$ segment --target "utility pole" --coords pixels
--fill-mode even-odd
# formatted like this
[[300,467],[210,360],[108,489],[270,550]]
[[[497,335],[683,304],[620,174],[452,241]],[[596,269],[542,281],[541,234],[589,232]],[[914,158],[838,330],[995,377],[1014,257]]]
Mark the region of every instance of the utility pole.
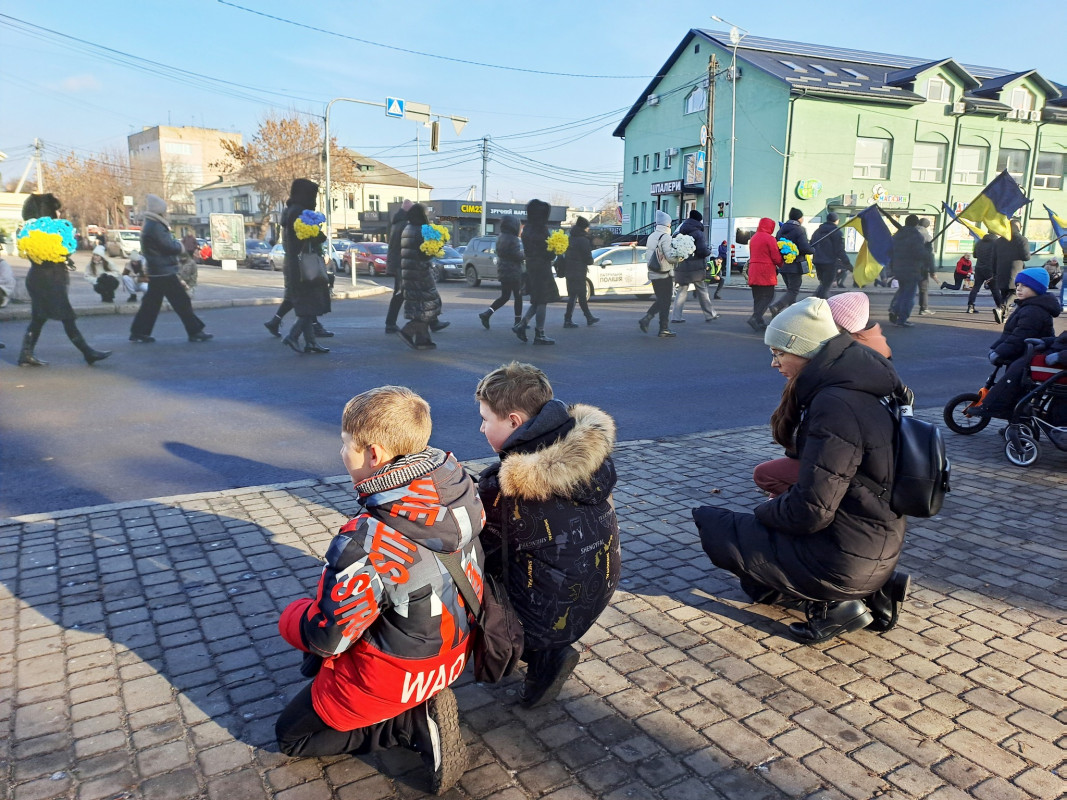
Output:
[[16,194],[21,192],[32,166],[36,168],[37,184],[37,193],[43,193],[43,177],[41,163],[41,155],[42,145],[40,139],[34,138],[34,154],[28,162],[18,183],[15,190]]
[[715,248],[710,236],[711,224],[711,179],[713,142],[714,138],[713,134],[715,89],[715,75],[718,65],[717,59],[714,53],[709,57],[707,78],[708,90],[705,128],[707,133],[704,145],[705,163],[704,188],[704,223],[707,233],[709,247]]
[[480,236],[486,236],[487,214],[487,199],[486,195],[487,177],[488,151],[488,144],[489,136],[483,136],[482,159],[481,209],[480,222]]

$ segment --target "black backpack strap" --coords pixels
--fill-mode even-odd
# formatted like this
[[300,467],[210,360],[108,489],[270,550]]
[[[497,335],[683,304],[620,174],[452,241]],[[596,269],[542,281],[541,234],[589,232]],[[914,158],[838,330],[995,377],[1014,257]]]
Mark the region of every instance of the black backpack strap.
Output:
[[437,553],[438,558],[448,571],[460,592],[469,610],[477,620],[481,615],[481,605],[473,587],[461,566],[459,552],[447,554]]
[[[892,485],[884,485],[865,475],[857,471],[853,477],[853,481],[858,483],[864,486],[874,493],[878,499],[888,499]],[[895,406],[890,404],[889,398],[882,397],[879,402],[888,410],[894,421],[894,454],[896,449],[897,426],[899,425],[899,406]]]

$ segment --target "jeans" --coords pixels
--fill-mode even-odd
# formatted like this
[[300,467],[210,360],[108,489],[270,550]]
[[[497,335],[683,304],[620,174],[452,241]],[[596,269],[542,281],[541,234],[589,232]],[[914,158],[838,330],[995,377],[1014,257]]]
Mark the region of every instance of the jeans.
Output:
[[899,287],[890,306],[891,310],[895,311],[898,323],[905,322],[910,316],[914,307],[919,280],[916,278],[898,279]]
[[775,286],[758,286],[754,285],[750,287],[753,299],[753,318],[762,322],[765,314],[772,301],[775,293]]
[[672,311],[672,319],[677,320],[682,319],[690,285],[695,290],[706,321],[714,319],[717,315],[712,305],[706,284],[702,281],[690,284],[678,284]]
[[505,305],[512,296],[514,297],[514,313],[516,317],[521,317],[523,312],[522,283],[522,278],[514,280],[501,280],[501,294],[489,307],[495,312]]
[[177,275],[152,276],[139,309],[131,324],[130,335],[147,336],[151,334],[164,298],[168,301],[181,320],[188,335],[192,336],[202,331],[206,325],[194,314],[189,296]]
[[779,311],[795,303],[802,285],[803,275],[799,273],[795,274],[782,274],[786,290],[780,300],[775,303],[773,307]]
[[526,325],[530,319],[535,317],[535,329],[542,331],[544,330],[547,308],[547,304],[543,304],[531,305],[522,318],[521,324]]
[[658,314],[659,320],[659,326],[661,330],[667,330],[673,289],[671,278],[659,278],[650,281],[654,291],[655,299],[648,309],[645,316],[650,319]]
[[575,305],[577,303],[588,320],[592,315],[588,307],[587,294],[587,287],[584,281],[583,281],[580,293],[569,295],[565,313],[565,322],[571,321]]
[[837,275],[837,269],[835,264],[815,264],[815,268],[819,281],[819,286],[812,295],[816,297],[826,299],[829,295],[829,290]]
[[[999,288],[995,282],[995,278],[988,280],[988,287],[991,293],[995,305],[999,307],[1004,305],[1004,298]],[[968,297],[968,304],[971,305],[975,304],[979,291],[982,289],[986,282],[976,278],[973,286]]]
[[772,498],[784,493],[799,480],[800,459],[788,457],[788,456],[764,462],[756,466],[753,472],[753,480],[760,489],[767,492]]
[[925,275],[918,281],[918,288],[919,308],[920,312],[924,311],[928,309],[928,301],[929,275]]

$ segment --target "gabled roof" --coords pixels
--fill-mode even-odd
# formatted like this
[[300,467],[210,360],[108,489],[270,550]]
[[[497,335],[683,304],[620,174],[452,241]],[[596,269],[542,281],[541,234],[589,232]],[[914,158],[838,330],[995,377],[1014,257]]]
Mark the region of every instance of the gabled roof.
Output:
[[908,68],[894,71],[887,74],[886,83],[890,85],[903,86],[913,83],[916,77],[923,72],[940,67],[944,68],[961,80],[966,91],[980,86],[980,82],[956,61],[950,57],[936,61],[931,61]]
[[982,82],[980,88],[973,90],[971,94],[984,97],[992,97],[996,95],[1009,83],[1022,78],[1028,78],[1039,86],[1045,93],[1047,97],[1054,99],[1060,97],[1060,91],[1056,85],[1042,77],[1035,69],[1003,75]]
[[[918,73],[942,65],[959,77],[964,84],[966,101],[975,109],[995,113],[1009,110],[1008,106],[984,95],[995,93],[998,87],[1020,77],[1030,77],[1045,91],[1054,105],[1067,105],[1067,88],[1050,82],[1034,71],[1013,73],[997,68],[961,64],[950,58],[934,60],[773,39],[746,35],[737,47],[737,57],[740,64],[759,69],[789,85],[791,94],[798,95],[808,94],[841,97],[857,101],[885,104],[914,105],[925,101],[924,97],[909,88]],[[625,129],[695,37],[713,43],[730,53],[732,49],[728,33],[701,29],[690,29],[612,133],[616,137],[625,137]]]

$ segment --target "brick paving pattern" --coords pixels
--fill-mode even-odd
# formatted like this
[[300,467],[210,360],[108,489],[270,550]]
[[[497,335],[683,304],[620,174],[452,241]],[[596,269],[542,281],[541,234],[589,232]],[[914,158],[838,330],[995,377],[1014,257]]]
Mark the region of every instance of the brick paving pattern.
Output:
[[[745,603],[734,577],[713,568],[700,550],[689,509],[705,502],[749,509],[762,500],[748,477],[756,462],[779,454],[762,427],[619,445],[617,505],[623,533],[624,579],[610,607],[583,640],[582,660],[557,702],[530,712],[517,707],[519,675],[495,687],[462,679],[456,690],[472,765],[450,798],[567,800],[710,800],[918,798],[1058,798],[1066,793],[1067,688],[1064,518],[1067,456],[1046,446],[1035,466],[1024,471],[1007,463],[996,431],[948,439],[955,481],[941,516],[912,522],[901,566],[913,574],[912,597],[896,629],[882,636],[862,631],[809,648],[784,635],[790,612]],[[312,592],[321,555],[334,532],[357,507],[347,482],[333,481],[292,483],[0,521],[0,796],[1,800],[98,799],[325,800],[423,797],[427,783],[418,755],[399,750],[366,757],[287,760],[273,746],[273,720],[301,683],[298,657],[275,633],[278,614],[288,600]]]

